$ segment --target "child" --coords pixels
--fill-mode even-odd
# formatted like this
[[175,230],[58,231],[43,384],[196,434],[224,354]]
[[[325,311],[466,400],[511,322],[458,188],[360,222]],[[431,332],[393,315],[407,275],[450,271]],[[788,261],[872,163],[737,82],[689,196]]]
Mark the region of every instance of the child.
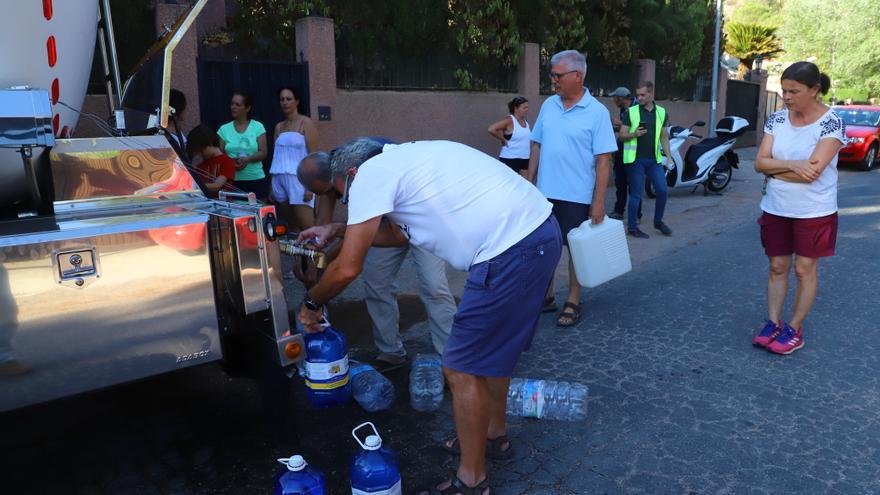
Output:
[[189,132],[186,139],[188,151],[194,162],[197,156],[201,158],[198,168],[204,173],[203,180],[208,196],[216,199],[221,188],[229,190],[235,176],[236,168],[236,162],[220,149],[219,136],[210,128],[204,125],[199,125]]

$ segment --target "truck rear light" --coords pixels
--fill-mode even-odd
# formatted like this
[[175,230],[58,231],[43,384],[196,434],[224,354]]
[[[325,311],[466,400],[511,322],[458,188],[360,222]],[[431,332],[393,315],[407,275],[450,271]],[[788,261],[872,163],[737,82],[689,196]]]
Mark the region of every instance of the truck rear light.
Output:
[[302,352],[302,345],[298,342],[291,342],[285,345],[284,351],[285,355],[289,358],[293,360],[298,358]]

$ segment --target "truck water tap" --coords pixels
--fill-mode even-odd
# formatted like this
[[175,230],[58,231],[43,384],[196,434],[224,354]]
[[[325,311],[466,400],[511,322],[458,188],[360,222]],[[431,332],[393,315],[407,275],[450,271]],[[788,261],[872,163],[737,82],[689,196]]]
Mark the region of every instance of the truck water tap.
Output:
[[281,252],[288,255],[293,256],[297,255],[306,257],[312,261],[318,269],[324,269],[327,265],[327,258],[324,252],[303,247],[292,241],[284,240],[280,240],[279,245]]

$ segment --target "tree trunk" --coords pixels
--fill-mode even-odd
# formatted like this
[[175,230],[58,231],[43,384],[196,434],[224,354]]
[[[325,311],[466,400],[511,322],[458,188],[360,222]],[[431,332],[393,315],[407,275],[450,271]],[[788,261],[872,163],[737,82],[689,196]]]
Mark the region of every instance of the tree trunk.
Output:
[[739,62],[737,74],[737,78],[741,80],[745,80],[747,75],[751,70],[753,65],[754,59],[748,58],[750,59],[740,58]]

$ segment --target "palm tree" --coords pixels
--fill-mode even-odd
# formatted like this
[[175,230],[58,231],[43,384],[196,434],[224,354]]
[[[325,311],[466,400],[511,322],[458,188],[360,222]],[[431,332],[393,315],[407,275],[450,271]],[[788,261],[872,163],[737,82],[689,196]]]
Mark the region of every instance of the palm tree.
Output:
[[757,57],[767,58],[783,52],[782,42],[776,35],[776,28],[757,24],[728,23],[725,27],[725,51],[740,60],[738,74],[740,78],[744,78],[745,74],[752,69],[752,65]]

